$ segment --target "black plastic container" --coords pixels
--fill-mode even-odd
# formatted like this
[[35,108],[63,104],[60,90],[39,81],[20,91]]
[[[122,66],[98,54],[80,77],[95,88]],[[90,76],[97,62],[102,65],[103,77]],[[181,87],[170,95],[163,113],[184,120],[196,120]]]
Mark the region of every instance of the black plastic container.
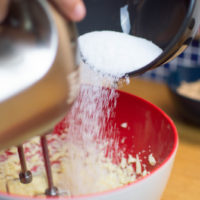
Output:
[[128,74],[131,75],[135,75],[140,74],[148,70],[159,66],[169,61],[181,53],[188,45],[192,39],[194,37],[200,23],[200,0],[84,0],[87,8],[87,15],[85,19],[78,24],[79,33],[82,34],[93,31],[110,30],[122,32],[120,17],[120,8],[128,4],[129,16],[131,25],[131,29],[129,34],[145,38],[152,41],[163,49],[163,53],[153,61],[140,69]]

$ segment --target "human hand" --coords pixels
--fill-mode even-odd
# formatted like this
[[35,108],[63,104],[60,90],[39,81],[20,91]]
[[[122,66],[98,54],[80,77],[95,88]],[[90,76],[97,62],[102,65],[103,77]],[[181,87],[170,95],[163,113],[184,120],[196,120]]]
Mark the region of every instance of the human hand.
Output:
[[[61,11],[64,15],[73,21],[75,21],[77,22],[81,20],[85,17],[86,11],[86,9],[84,5],[83,0],[50,0],[56,4],[56,5]],[[0,22],[2,22],[5,18],[7,13],[8,5],[10,0],[0,0]]]
[[6,16],[9,2],[9,0],[0,0],[0,22],[2,22]]
[[86,14],[86,10],[85,6],[83,2],[83,0],[50,0],[56,4],[56,5],[64,15],[73,21],[77,21],[76,22],[80,21],[84,18]]

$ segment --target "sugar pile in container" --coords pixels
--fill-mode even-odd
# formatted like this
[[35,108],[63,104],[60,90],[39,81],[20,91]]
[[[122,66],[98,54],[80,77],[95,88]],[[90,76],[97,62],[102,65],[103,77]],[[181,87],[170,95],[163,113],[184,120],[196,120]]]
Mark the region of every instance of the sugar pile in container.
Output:
[[116,76],[121,77],[125,74],[139,69],[143,67],[151,62],[155,59],[162,53],[162,49],[157,46],[150,41],[145,39],[133,36],[123,33],[112,31],[93,31],[95,32],[90,32],[83,35],[79,37],[79,42],[80,50],[83,61],[96,70],[106,74],[110,74],[112,76]]

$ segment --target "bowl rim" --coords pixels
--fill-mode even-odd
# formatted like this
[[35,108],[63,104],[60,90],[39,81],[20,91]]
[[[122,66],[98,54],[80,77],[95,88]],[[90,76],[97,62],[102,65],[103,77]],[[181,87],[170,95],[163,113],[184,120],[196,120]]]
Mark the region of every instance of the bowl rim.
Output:
[[136,184],[140,183],[151,177],[157,172],[161,170],[176,154],[178,146],[179,141],[178,140],[178,132],[176,127],[174,123],[170,117],[161,109],[157,106],[150,102],[145,99],[142,98],[130,93],[124,91],[116,90],[119,93],[130,96],[149,105],[162,114],[167,121],[168,121],[170,126],[171,126],[174,140],[174,143],[171,151],[165,160],[157,167],[150,172],[150,173],[143,177],[133,182],[123,186],[109,190],[83,195],[79,195],[72,197],[63,196],[55,197],[45,197],[47,196],[41,197],[36,197],[24,195],[15,194],[11,195],[5,192],[0,191],[0,196],[7,198],[13,198],[17,200],[27,199],[32,200],[42,200],[46,199],[51,200],[68,200],[72,199],[78,200],[95,197],[102,196],[113,193],[114,192],[120,191],[124,189],[129,188]]

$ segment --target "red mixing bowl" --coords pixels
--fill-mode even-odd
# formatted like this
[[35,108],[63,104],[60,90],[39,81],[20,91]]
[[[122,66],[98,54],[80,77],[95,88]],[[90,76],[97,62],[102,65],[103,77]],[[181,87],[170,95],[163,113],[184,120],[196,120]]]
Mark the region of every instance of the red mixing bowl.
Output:
[[[94,129],[96,124],[96,120],[98,120],[98,124],[102,125],[100,130],[98,131],[102,138],[113,139],[119,142],[120,151],[121,149],[127,158],[130,153],[134,157],[138,154],[142,163],[146,165],[146,168],[150,173],[144,177],[141,177],[134,182],[119,188],[103,192],[79,196],[52,198],[53,199],[69,199],[114,200],[159,200],[163,192],[170,174],[172,166],[175,156],[178,144],[178,140],[177,131],[173,122],[162,110],[149,102],[143,99],[121,91],[115,91],[110,89],[88,86],[85,85],[81,87],[80,94],[66,118],[55,127],[54,134],[63,134],[63,130],[67,128],[81,133],[85,129],[90,130]],[[27,197],[16,195],[11,195],[3,193],[0,193],[0,199],[5,200],[17,199],[21,200],[34,199],[41,199],[39,198]],[[114,153],[114,162],[118,162],[119,158],[116,150],[111,147],[104,151],[107,155],[112,149]],[[153,155],[156,161],[154,166],[149,163],[148,158],[149,154]],[[84,119],[85,116],[91,118],[89,121]],[[104,100],[99,101],[99,97]],[[97,135],[92,136],[96,139]],[[71,134],[69,130],[68,134]]]

